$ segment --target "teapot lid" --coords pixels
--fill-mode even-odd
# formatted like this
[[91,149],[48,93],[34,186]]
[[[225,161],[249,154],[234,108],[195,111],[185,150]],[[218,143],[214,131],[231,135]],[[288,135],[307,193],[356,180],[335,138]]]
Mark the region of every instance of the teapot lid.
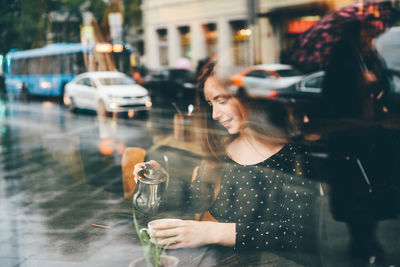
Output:
[[164,168],[162,168],[162,166],[157,163],[154,164],[146,163],[144,168],[138,172],[137,178],[142,182],[148,184],[158,184],[164,182],[168,180],[168,174]]

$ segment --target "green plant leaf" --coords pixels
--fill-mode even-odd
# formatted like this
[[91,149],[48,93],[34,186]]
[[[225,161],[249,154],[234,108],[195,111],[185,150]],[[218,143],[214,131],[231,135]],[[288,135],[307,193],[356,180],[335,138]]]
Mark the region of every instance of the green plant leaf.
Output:
[[157,239],[155,239],[155,244],[154,244],[150,241],[150,237],[148,236],[147,232],[143,231],[141,232],[142,227],[137,220],[134,205],[132,208],[132,215],[134,226],[135,229],[142,247],[144,248],[146,262],[148,267],[161,267],[161,257],[165,252],[165,251],[170,244],[170,243],[163,247],[158,245],[157,244]]

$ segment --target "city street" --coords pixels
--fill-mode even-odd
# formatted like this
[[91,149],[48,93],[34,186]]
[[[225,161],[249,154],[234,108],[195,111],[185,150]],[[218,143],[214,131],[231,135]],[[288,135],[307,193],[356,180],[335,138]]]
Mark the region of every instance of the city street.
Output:
[[[37,100],[22,102],[16,99],[6,101],[2,99],[0,106],[1,142],[0,175],[0,266],[42,266],[128,266],[131,261],[142,256],[143,251],[138,243],[132,222],[131,201],[124,199],[121,174],[121,155],[124,148],[132,146],[138,146],[148,149],[153,145],[153,135],[161,133],[170,133],[172,122],[167,117],[161,118],[157,109],[151,113],[148,120],[141,118],[98,118],[95,114],[87,112],[71,113],[55,102]],[[321,262],[323,266],[354,266],[347,256],[347,230],[345,224],[333,221],[329,212],[327,185],[321,185],[320,207],[316,215],[320,218],[319,232],[321,240]],[[388,220],[380,224],[378,234],[387,255],[387,266],[398,266],[400,259],[398,254],[400,226],[397,220]],[[177,250],[169,253],[180,258],[180,266],[221,266],[212,258],[198,256],[205,248]],[[264,266],[300,266],[292,262],[267,253]],[[229,262],[229,257],[223,266],[244,266]],[[178,165],[186,167],[186,165],[178,161]]]
[[[17,101],[1,102],[1,149],[0,208],[2,215],[0,219],[0,266],[127,266],[130,259],[141,253],[130,244],[134,234],[131,217],[131,202],[123,199],[120,161],[123,148],[127,146],[141,146],[146,148],[152,144],[151,135],[144,120],[105,119],[100,121],[95,114],[83,112],[74,115],[54,102],[42,101],[21,102]],[[111,229],[93,227],[92,224],[108,225]]]
[[400,0],[224,0],[31,0],[8,2],[1,7],[0,50],[0,267],[253,267],[257,266],[280,267],[400,267]]

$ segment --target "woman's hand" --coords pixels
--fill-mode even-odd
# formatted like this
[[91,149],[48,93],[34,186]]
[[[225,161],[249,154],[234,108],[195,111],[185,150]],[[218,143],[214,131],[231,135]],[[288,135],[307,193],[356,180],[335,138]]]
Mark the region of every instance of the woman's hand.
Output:
[[226,246],[235,246],[235,223],[223,223],[204,221],[184,220],[182,221],[178,221],[161,223],[153,226],[154,232],[152,236],[153,237],[157,238],[157,245],[168,245],[167,249],[172,249],[188,247],[196,247],[209,244],[218,244]]

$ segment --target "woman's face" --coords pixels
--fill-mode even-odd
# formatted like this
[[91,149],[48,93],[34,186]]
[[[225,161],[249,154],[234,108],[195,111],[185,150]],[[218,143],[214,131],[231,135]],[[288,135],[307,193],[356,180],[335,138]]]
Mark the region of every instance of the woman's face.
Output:
[[247,116],[243,104],[236,98],[231,96],[225,87],[214,78],[210,77],[205,83],[204,88],[204,92],[205,98],[212,108],[212,118],[220,123],[227,129],[230,134],[236,134],[240,132],[244,127],[244,123]]

